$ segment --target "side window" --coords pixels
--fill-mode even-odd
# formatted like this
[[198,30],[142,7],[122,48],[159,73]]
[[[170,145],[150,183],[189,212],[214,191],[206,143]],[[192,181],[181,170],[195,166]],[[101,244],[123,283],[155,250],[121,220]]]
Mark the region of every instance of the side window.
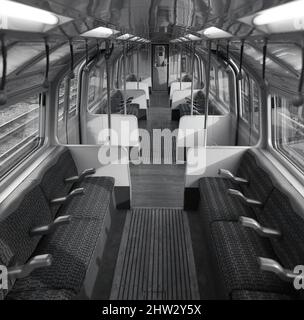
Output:
[[98,107],[98,103],[101,101],[102,95],[102,71],[101,67],[94,66],[91,70],[89,74],[88,96],[88,109],[90,112],[94,112],[94,110]]
[[44,114],[40,102],[40,94],[36,94],[23,99],[15,104],[3,107],[0,110],[0,177],[1,177],[23,160],[31,153],[42,145],[44,141],[44,127],[44,119],[42,119]]
[[218,72],[218,84],[219,88],[218,89],[219,95],[219,99],[229,110],[230,104],[230,94],[229,81],[229,77],[228,73],[224,70],[223,69],[219,69]]
[[249,123],[250,121],[250,84],[248,76],[249,75],[243,74],[243,78],[241,81],[241,115],[242,119]]
[[60,143],[77,143],[78,128],[75,125],[79,116],[78,100],[79,80],[79,71],[81,64],[74,69],[75,78],[71,79],[69,75],[65,76],[62,80],[59,86],[58,97],[57,125],[57,136]]
[[212,92],[215,96],[216,94],[216,70],[214,66],[211,66],[210,73],[210,88],[211,94]]
[[278,96],[273,96],[271,100],[272,104],[272,139],[274,148],[288,159],[292,163],[301,170],[304,171],[304,155],[303,151],[304,147],[304,114],[303,112],[304,106],[294,107],[291,100],[287,98]]
[[261,103],[260,90],[257,84],[254,80],[251,80],[251,84],[252,90],[251,89],[252,95],[252,126],[255,131],[258,132],[260,131],[260,115]]

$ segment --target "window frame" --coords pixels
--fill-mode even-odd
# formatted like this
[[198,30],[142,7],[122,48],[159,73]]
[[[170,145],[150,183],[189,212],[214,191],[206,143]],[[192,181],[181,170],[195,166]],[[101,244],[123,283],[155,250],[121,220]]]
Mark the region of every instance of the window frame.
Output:
[[[15,162],[8,166],[7,165],[7,169],[2,172],[0,170],[0,182],[8,178],[8,177],[16,172],[30,159],[35,155],[39,153],[42,148],[47,145],[48,141],[47,133],[46,114],[46,110],[48,98],[46,89],[37,90],[37,88],[34,88],[20,94],[11,99],[9,98],[6,107],[12,106],[19,103],[24,99],[30,98],[32,96],[38,95],[39,110],[38,129],[38,144],[26,153],[17,157]],[[13,154],[12,154],[4,161],[11,161]],[[23,146],[20,150],[22,150]]]

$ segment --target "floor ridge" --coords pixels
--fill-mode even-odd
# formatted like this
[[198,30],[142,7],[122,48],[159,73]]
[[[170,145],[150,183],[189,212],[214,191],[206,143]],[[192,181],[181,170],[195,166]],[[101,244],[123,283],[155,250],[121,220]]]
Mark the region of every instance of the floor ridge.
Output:
[[199,299],[199,292],[189,225],[187,214],[182,208],[135,208],[128,211],[115,270],[111,295],[111,299],[116,300],[194,300]]

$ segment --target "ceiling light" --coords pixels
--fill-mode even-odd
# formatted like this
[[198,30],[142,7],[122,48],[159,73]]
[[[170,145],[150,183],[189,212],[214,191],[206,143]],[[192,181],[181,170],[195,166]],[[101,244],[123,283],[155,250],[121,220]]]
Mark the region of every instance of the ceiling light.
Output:
[[189,41],[191,40],[185,37],[180,37],[179,40],[184,41]]
[[201,40],[201,38],[195,35],[191,34],[188,34],[184,36],[192,41],[196,41]]
[[223,30],[216,27],[212,27],[205,29],[198,32],[198,33],[202,34],[208,38],[214,39],[221,38],[226,38],[231,37],[233,36],[229,33]]
[[134,36],[136,37],[132,37],[131,39],[128,40],[133,41],[138,41],[140,38],[138,36]]
[[132,35],[127,33],[125,34],[124,34],[116,38],[118,40],[127,40],[132,37],[135,37]]
[[259,12],[253,19],[253,24],[257,26],[261,26],[281,22],[285,22],[290,20],[294,20],[295,24],[297,19],[304,19],[304,0],[297,0],[299,1],[294,1],[278,6]]
[[86,32],[81,35],[84,37],[88,37],[103,38],[107,38],[112,36],[118,33],[119,33],[119,31],[105,27],[99,27],[94,29],[93,29]]
[[45,10],[40,9],[30,6],[15,2],[6,0],[0,0],[0,16],[3,20],[3,18],[13,18],[23,20],[51,25],[55,25],[59,23],[59,18],[54,14]]

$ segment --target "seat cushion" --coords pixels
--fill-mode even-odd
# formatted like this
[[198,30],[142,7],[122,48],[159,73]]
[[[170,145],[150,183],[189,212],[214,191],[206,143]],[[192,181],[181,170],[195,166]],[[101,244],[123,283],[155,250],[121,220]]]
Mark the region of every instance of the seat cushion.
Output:
[[231,296],[232,300],[290,300],[293,298],[287,295],[274,293],[269,292],[247,291],[249,290],[235,290],[237,291],[233,291]]
[[289,295],[293,291],[292,284],[282,281],[275,275],[269,272],[261,271],[258,264],[258,257],[265,257],[277,260],[275,255],[268,240],[260,237],[253,231],[244,228],[239,223],[229,222],[214,222],[211,226],[213,243],[219,270],[222,276],[225,288],[226,288],[228,297],[230,297],[233,291],[238,290],[253,291],[272,292]]
[[200,194],[201,200],[202,214],[207,215],[208,222],[219,221],[223,220],[230,221],[238,221],[240,216],[244,216],[253,217],[254,215],[253,211],[249,208],[243,205],[241,202],[227,194],[227,190],[230,188],[238,189],[238,186],[228,179],[219,178],[213,177],[207,177],[200,179],[199,184]]
[[[71,189],[72,185],[71,183],[65,183],[64,179],[74,176],[78,175],[78,173],[73,159],[69,150],[65,150],[60,156],[55,164],[50,168],[46,172],[43,177],[40,185],[45,195],[49,202],[53,199],[56,198],[62,197],[69,193]],[[54,217],[61,206],[56,204],[56,206],[52,205],[51,208]]]
[[114,178],[110,177],[88,177],[80,183],[75,184],[74,188],[78,188],[80,187],[84,188],[84,195],[77,196],[70,201],[65,205],[62,206],[58,214],[61,216],[64,215],[70,215],[74,218],[87,218],[103,220],[107,212],[108,212],[110,203],[112,198],[112,194],[114,189]]
[[100,235],[102,224],[90,219],[80,219],[74,218],[69,225],[63,226],[59,228],[51,235],[47,236],[41,241],[34,254],[34,255],[49,254],[53,255],[53,262],[50,267],[37,269],[31,275],[24,279],[17,280],[14,287],[14,296],[25,291],[46,290],[65,290],[72,291],[76,296],[80,291],[85,279],[87,270],[89,266]]

